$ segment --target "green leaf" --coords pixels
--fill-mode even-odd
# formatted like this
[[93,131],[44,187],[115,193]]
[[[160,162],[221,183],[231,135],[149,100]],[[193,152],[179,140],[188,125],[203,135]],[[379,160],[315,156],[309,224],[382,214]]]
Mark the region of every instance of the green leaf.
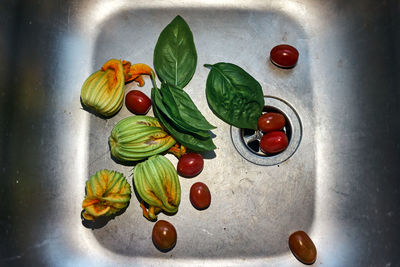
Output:
[[177,16],[164,28],[159,37],[154,52],[154,57],[153,61],[156,72],[161,81],[166,82],[181,89],[187,85],[192,78],[196,68],[197,62],[197,55],[192,33],[188,25],[182,17]]
[[[153,103],[153,111],[155,115],[159,120],[160,122],[165,128],[176,140],[178,142],[186,147],[191,150],[199,152],[204,151],[214,150],[216,148],[213,142],[211,137],[204,139],[200,139],[190,134],[182,132],[174,126],[166,115],[162,113],[155,103]],[[155,99],[155,94],[157,89],[153,88],[151,94],[152,99]]]
[[160,90],[155,88],[154,93],[154,98],[153,100],[158,109],[167,117],[168,117],[173,125],[182,132],[186,132],[185,133],[197,135],[200,139],[209,138],[210,136],[209,132],[208,131],[193,129],[192,128],[188,129],[185,124],[182,123],[179,117],[179,116],[178,112],[169,108],[166,103],[164,95],[161,95]]
[[184,91],[178,88],[169,85],[164,82],[161,87],[161,91],[164,98],[164,103],[167,104],[167,108],[178,117],[178,119],[189,131],[204,130],[209,130],[217,128],[210,124],[197,108],[196,106],[188,94]]
[[240,128],[257,129],[257,123],[258,119],[261,114],[264,107],[264,98],[261,85],[248,73],[238,66],[230,63],[225,63],[221,62],[213,65],[203,65],[206,67],[210,67],[211,69],[208,76],[206,86],[206,95],[209,106],[215,115],[227,123],[236,127]]

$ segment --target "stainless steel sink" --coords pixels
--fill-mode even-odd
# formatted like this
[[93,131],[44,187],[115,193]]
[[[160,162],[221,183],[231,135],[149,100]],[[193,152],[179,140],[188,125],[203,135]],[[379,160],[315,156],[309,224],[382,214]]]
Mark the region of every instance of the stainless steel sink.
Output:
[[[314,265],[331,266],[400,266],[399,250],[400,148],[399,142],[400,116],[399,1],[288,1],[131,1],[72,1],[68,3],[51,1],[5,1],[0,9],[0,89],[0,164],[0,266],[302,266],[288,249],[288,236],[296,230],[306,230],[316,245],[319,254]],[[152,244],[151,231],[154,224],[143,217],[137,200],[134,195],[125,213],[93,229],[82,223],[80,215],[86,179],[99,169],[108,168],[123,172],[131,183],[131,166],[119,165],[111,159],[107,139],[115,123],[130,114],[125,107],[113,118],[105,120],[83,110],[79,100],[81,85],[88,75],[99,68],[107,59],[116,58],[152,65],[154,47],[161,30],[178,14],[185,18],[193,32],[198,55],[198,64],[195,75],[186,89],[202,112],[217,129],[213,131],[217,148],[214,153],[205,153],[205,168],[199,176],[191,179],[181,177],[182,199],[179,211],[174,217],[161,213],[158,217],[174,224],[178,233],[177,247],[167,253],[161,253]],[[232,141],[230,126],[218,119],[208,107],[205,97],[205,83],[208,72],[203,63],[230,62],[242,66],[261,83],[265,95],[284,101],[296,112],[301,122],[301,142],[294,154],[284,162],[273,166],[256,165],[239,154]],[[289,70],[279,69],[269,61],[269,49],[280,43],[290,43],[300,51],[298,66]],[[190,206],[189,187],[196,181],[206,182],[212,193],[212,203],[208,210],[199,211]],[[147,79],[143,91],[149,95],[152,83]],[[127,91],[137,86],[129,83]],[[176,158],[168,156],[175,165]]]

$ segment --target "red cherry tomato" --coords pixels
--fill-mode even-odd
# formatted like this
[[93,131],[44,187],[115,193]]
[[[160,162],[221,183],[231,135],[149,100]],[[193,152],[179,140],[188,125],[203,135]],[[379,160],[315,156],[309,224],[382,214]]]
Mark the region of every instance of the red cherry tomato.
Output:
[[269,112],[261,115],[258,120],[258,128],[263,131],[266,132],[278,130],[280,130],[284,127],[286,122],[285,118],[282,114],[273,112]]
[[299,51],[298,53],[297,49],[292,46],[284,44],[276,46],[270,51],[270,58],[271,60],[276,66],[284,68],[291,68],[295,66],[297,62],[299,55]]
[[177,165],[177,170],[178,174],[184,177],[193,177],[199,174],[202,170],[204,165],[204,161],[202,156],[200,154],[196,153],[187,153],[180,158]]
[[311,264],[315,262],[317,255],[317,251],[315,245],[309,236],[303,231],[298,231],[293,233],[292,233],[289,238],[289,247],[298,260],[306,264]]
[[260,142],[260,146],[261,150],[265,153],[271,154],[280,152],[286,149],[288,145],[288,139],[285,133],[280,131],[274,131],[267,133],[261,138]]
[[151,105],[151,101],[150,98],[140,91],[136,90],[133,90],[127,93],[125,100],[125,103],[128,109],[132,112],[136,114],[144,115],[145,114],[149,111]]
[[163,220],[158,220],[155,224],[152,231],[152,239],[155,245],[158,249],[162,251],[166,251],[170,250],[175,246],[177,239],[177,233],[175,228],[172,224],[168,222]]
[[211,195],[208,187],[204,183],[198,182],[191,186],[190,193],[190,200],[193,206],[197,209],[202,210],[208,208],[210,204],[211,200]]

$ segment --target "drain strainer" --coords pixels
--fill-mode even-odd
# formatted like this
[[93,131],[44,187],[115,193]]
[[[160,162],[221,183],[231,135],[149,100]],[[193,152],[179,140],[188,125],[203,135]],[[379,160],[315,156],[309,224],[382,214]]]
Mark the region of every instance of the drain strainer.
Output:
[[278,112],[284,115],[286,119],[286,123],[283,129],[289,140],[288,147],[283,151],[277,154],[271,155],[267,155],[260,151],[259,144],[260,140],[263,135],[262,131],[246,129],[242,129],[231,126],[231,137],[234,145],[238,152],[247,160],[255,164],[267,166],[270,166],[279,164],[291,157],[297,149],[300,143],[302,135],[302,127],[299,116],[293,108],[289,104],[282,100],[271,96],[265,96],[264,98],[265,104],[263,112]]

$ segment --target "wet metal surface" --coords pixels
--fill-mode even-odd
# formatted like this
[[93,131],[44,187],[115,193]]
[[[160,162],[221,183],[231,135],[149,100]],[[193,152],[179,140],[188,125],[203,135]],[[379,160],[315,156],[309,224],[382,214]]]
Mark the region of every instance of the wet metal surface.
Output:
[[[315,265],[330,266],[398,266],[400,245],[397,241],[399,220],[400,151],[399,140],[400,121],[394,119],[400,115],[399,58],[398,2],[394,1],[288,1],[152,1],[148,3],[136,1],[72,1],[68,3],[53,1],[5,1],[0,9],[0,107],[0,266],[226,266],[302,266],[288,249],[288,237],[295,230],[305,230],[317,246],[318,256]],[[160,213],[159,218],[170,221],[179,232],[176,247],[168,253],[160,253],[151,242],[152,223],[145,219],[134,195],[126,212],[95,230],[83,226],[80,216],[85,184],[89,176],[101,168],[108,168],[123,172],[131,183],[131,166],[119,165],[111,159],[107,140],[112,128],[120,119],[130,115],[125,106],[114,118],[103,120],[83,110],[78,98],[83,80],[110,58],[118,58],[152,65],[153,50],[160,31],[178,14],[185,18],[193,32],[198,55],[198,64],[195,75],[186,90],[201,111],[217,129],[212,130],[217,150],[206,155],[204,170],[199,176],[191,179],[181,178],[182,198],[179,212],[173,217]],[[265,94],[285,100],[299,115],[302,125],[302,139],[299,147],[290,159],[278,165],[267,167],[253,164],[242,157],[232,143],[229,126],[213,115],[205,100],[205,84],[208,71],[202,64],[228,61],[241,66],[260,82]],[[292,69],[279,69],[269,61],[269,50],[281,42],[296,46],[300,54],[297,66]],[[212,192],[212,204],[207,210],[199,211],[192,207],[189,200],[189,187],[198,180],[206,183]],[[151,82],[147,79],[143,91],[150,96]],[[126,92],[137,87],[129,83]],[[169,157],[175,165],[175,157]]]

